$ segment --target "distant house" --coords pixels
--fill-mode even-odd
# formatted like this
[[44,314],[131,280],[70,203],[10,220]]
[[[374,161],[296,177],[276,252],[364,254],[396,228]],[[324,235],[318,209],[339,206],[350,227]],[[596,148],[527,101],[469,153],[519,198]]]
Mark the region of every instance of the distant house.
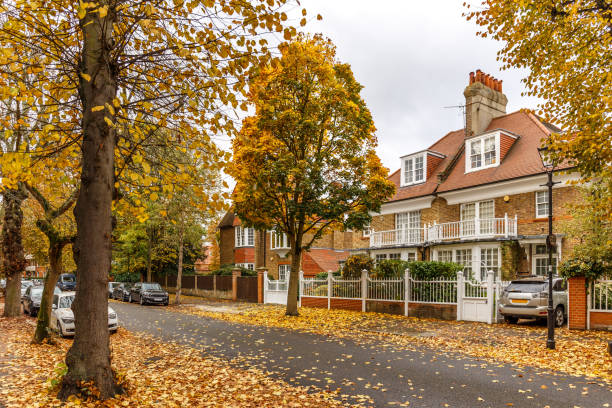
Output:
[[[291,257],[288,253],[289,247],[286,236],[270,231],[259,231],[252,228],[243,227],[241,220],[230,210],[223,218],[218,227],[220,231],[220,265],[233,264],[254,270],[259,267],[265,267],[272,278],[287,279],[291,266]],[[318,273],[338,270],[349,255],[352,248],[363,246],[369,239],[360,232],[331,231],[316,241],[310,250],[303,253],[301,261],[301,266],[305,276],[312,276]]]
[[[404,150],[405,154],[399,158],[399,168],[388,177],[397,187],[396,195],[383,205],[379,214],[373,214],[368,245],[360,249],[376,260],[389,259],[452,261],[463,265],[466,273],[476,279],[483,279],[485,271],[492,270],[505,277],[533,274],[543,275],[547,272],[548,260],[546,244],[548,208],[547,177],[537,149],[550,134],[561,131],[527,111],[506,112],[507,98],[502,91],[502,82],[478,71],[470,74],[469,83],[464,91],[466,115],[465,128],[449,132],[425,150],[411,152],[409,134],[405,146],[398,146],[397,150]],[[571,252],[572,243],[561,233],[560,224],[569,217],[567,205],[578,200],[578,188],[561,182],[555,186],[553,194],[554,231],[557,236],[553,267],[566,255]],[[562,182],[577,178],[566,165],[564,174],[556,171],[554,179]]]
[[196,274],[205,275],[210,273],[211,269],[210,267],[212,262],[211,251],[211,245],[205,243],[202,247],[202,258],[196,261],[194,267]]

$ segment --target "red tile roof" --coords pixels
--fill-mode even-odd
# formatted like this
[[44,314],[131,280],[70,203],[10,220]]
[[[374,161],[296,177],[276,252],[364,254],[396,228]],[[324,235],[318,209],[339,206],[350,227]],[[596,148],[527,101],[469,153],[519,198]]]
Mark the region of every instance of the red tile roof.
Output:
[[350,254],[349,251],[342,251],[329,249],[313,248],[308,251],[304,252],[303,257],[302,269],[304,272],[305,276],[310,276],[320,272],[335,271],[339,269],[339,262],[347,259]]
[[[517,140],[505,156],[499,166],[472,172],[465,174],[464,129],[452,131],[432,145],[429,149],[442,153],[447,156],[440,164],[429,179],[423,184],[404,187],[400,187],[400,169],[390,175],[389,179],[395,183],[397,190],[395,196],[389,201],[396,201],[428,195],[437,192],[444,192],[543,173],[544,169],[537,149],[553,129],[547,124],[543,123],[532,114],[524,111],[517,111],[492,120],[485,133],[496,130],[505,130],[519,136]],[[448,172],[447,176],[441,183],[438,177],[453,161],[458,152],[460,154]]]

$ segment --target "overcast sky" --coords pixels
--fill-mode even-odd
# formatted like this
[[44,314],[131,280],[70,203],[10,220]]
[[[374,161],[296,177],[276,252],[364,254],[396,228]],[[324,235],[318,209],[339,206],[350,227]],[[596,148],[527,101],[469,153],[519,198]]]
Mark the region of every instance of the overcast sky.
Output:
[[[501,43],[476,37],[477,25],[462,18],[463,0],[431,0],[424,2],[401,0],[379,0],[374,2],[362,0],[301,0],[301,5],[307,9],[310,21],[304,29],[313,33],[323,33],[335,43],[339,59],[350,64],[357,80],[365,87],[362,94],[374,117],[379,143],[377,151],[384,164],[392,172],[398,168],[400,156],[426,148],[450,131],[463,128],[461,109],[443,107],[464,104],[463,90],[468,85],[468,73],[478,68],[504,81],[503,87],[509,101],[507,111],[511,112],[523,108],[535,108],[537,100],[520,96],[524,89],[519,80],[526,74],[518,70],[501,71],[495,55]],[[313,18],[318,12],[324,17],[321,22]]]

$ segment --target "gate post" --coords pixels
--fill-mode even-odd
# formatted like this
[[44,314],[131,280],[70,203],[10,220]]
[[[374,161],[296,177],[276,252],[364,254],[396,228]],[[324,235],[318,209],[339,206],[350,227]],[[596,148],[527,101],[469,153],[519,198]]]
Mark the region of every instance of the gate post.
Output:
[[301,307],[301,299],[303,295],[304,274],[303,270],[300,270],[299,272],[298,291],[299,291],[298,296],[298,307]]
[[237,301],[238,281],[237,277],[241,276],[241,270],[238,268],[236,268],[232,270],[232,299],[233,301]]
[[258,281],[257,279],[258,297],[258,303],[266,303],[267,281],[267,270],[263,267],[258,267],[257,270],[257,275]]
[[496,307],[495,303],[494,288],[494,273],[491,269],[487,273],[487,301],[488,309],[487,307],[488,312],[487,321],[488,325],[493,323],[494,308]]
[[407,268],[404,273],[404,315],[408,317],[409,309],[409,301],[411,296],[410,291],[410,273],[408,268]]
[[366,312],[366,301],[368,290],[367,292],[368,276],[368,271],[364,269],[361,273],[361,286],[362,308],[362,312]]
[[333,277],[333,273],[330,269],[328,272],[328,297],[328,310],[331,309],[331,301],[332,293]]
[[456,287],[457,293],[457,305],[456,309],[457,321],[463,320],[463,296],[464,280],[463,271],[457,272],[456,282],[457,288]]

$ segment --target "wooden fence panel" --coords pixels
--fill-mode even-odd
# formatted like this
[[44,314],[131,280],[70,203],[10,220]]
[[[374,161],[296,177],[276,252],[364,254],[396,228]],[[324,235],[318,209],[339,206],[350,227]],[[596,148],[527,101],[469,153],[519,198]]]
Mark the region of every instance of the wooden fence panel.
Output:
[[195,287],[195,276],[191,275],[186,275],[188,276],[182,276],[182,288],[189,289],[194,289]]
[[199,275],[197,278],[197,289],[204,290],[213,290],[214,288],[214,280],[215,276],[211,276],[209,275],[205,276]]
[[232,276],[218,276],[216,277],[217,281],[216,284],[217,286],[217,290],[226,291],[232,291]]
[[167,286],[170,287],[176,287],[177,280],[177,276],[175,275],[169,275],[167,278]]
[[258,282],[257,277],[241,277],[237,277],[237,297],[239,300],[243,300],[251,302],[258,302],[258,285],[257,287]]

